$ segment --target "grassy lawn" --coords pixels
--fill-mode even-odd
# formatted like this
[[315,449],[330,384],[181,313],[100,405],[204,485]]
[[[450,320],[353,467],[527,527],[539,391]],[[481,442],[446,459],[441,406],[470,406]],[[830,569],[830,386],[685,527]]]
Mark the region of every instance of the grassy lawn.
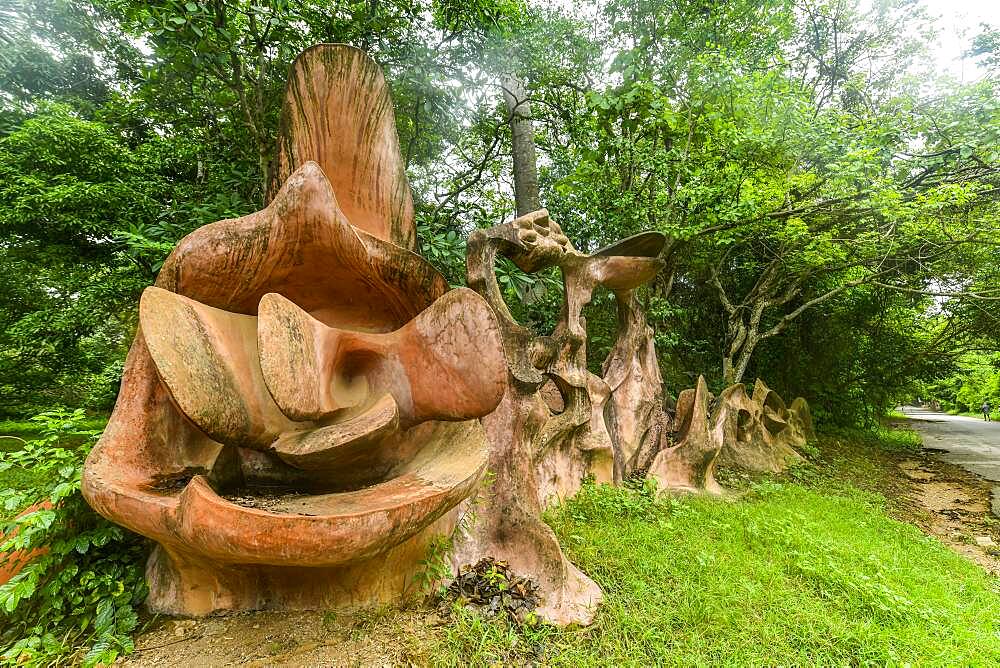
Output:
[[[983,419],[983,413],[975,411],[959,411],[955,410],[953,411],[948,411],[948,414]],[[1000,420],[1000,414],[994,409],[991,413],[992,419],[996,420]]]
[[[25,441],[38,437],[41,432],[40,424],[31,420],[0,420],[0,451],[7,451],[19,449]],[[88,418],[80,423],[81,428],[92,429],[103,429],[106,425],[108,420],[106,416]]]
[[350,665],[361,656],[386,665],[517,666],[1000,666],[1000,580],[897,517],[909,517],[902,495],[911,484],[895,465],[919,446],[919,437],[907,429],[877,433],[844,432],[824,436],[808,450],[809,462],[781,476],[726,475],[722,482],[733,492],[729,498],[658,497],[650,487],[586,487],[576,498],[547,515],[570,558],[601,585],[606,597],[594,624],[587,629],[518,626],[456,608],[443,620],[432,608],[367,610],[352,620],[315,612],[287,624],[282,614],[265,612],[194,622],[225,626],[220,636],[203,634],[194,626],[189,646],[179,645],[171,626],[164,626],[149,652],[133,655],[138,666],[169,664],[182,652],[196,666],[221,643],[230,643],[214,657],[227,665],[241,663],[254,648],[265,647],[266,656],[291,650],[287,665]]
[[891,500],[865,489],[881,475],[876,462],[856,454],[859,446],[893,449],[913,447],[913,434],[894,432],[862,445],[854,435],[823,439],[821,462],[800,468],[783,480],[730,481],[743,489],[741,499],[726,501],[694,497],[656,501],[648,490],[588,488],[549,518],[572,559],[601,585],[607,597],[594,626],[583,630],[515,629],[505,623],[483,620],[468,613],[457,613],[455,624],[444,629],[427,657],[431,662],[455,665],[521,664],[541,660],[554,665],[937,665],[1000,666],[1000,582],[914,527],[890,518]]

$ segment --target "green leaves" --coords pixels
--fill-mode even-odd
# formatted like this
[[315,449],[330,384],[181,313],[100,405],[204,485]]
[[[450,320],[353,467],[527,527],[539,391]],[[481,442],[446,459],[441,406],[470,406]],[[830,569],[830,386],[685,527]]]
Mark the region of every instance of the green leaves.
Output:
[[458,232],[435,225],[420,223],[417,228],[422,253],[448,280],[452,286],[460,286],[465,284],[465,263],[466,241]]
[[79,494],[80,475],[85,456],[101,431],[88,428],[83,410],[47,412],[34,418],[41,432],[38,438],[28,442],[21,451],[0,453],[1,464],[28,468],[35,474],[30,483],[20,488],[2,490],[0,497],[8,511],[32,506],[19,517],[0,523],[4,538],[0,548],[0,564],[14,560],[27,562],[16,576],[0,588],[0,665],[38,665],[62,661],[82,648],[86,649],[83,665],[110,665],[116,657],[133,649],[130,635],[139,622],[135,609],[147,595],[143,575],[144,542],[93,513]]
[[7,613],[13,613],[21,601],[29,598],[34,594],[37,577],[31,577],[34,575],[32,571],[26,569],[6,583],[0,586],[0,607]]

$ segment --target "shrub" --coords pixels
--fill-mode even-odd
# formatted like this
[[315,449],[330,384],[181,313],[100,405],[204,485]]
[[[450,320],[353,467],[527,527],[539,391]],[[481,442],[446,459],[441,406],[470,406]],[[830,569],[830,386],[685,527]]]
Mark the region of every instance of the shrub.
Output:
[[101,431],[86,428],[84,411],[49,411],[32,419],[39,424],[40,437],[26,442],[22,450],[0,454],[0,475],[7,488],[0,491],[0,508],[9,516],[26,507],[33,510],[1,522],[0,566],[28,556],[19,573],[0,587],[0,665],[43,665],[75,659],[87,666],[110,663],[133,648],[131,634],[139,622],[135,609],[144,599],[147,591],[143,575],[144,540],[105,520],[90,509],[79,492],[82,464]]

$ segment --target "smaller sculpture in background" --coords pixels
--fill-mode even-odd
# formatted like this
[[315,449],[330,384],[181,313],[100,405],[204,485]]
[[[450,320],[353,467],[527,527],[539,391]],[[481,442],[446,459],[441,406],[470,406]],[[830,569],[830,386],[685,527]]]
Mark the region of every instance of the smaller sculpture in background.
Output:
[[[485,298],[498,320],[509,372],[508,387],[498,409],[482,419],[491,448],[488,469],[495,475],[489,486],[482,489],[475,500],[475,519],[457,539],[453,562],[458,566],[491,557],[509,562],[516,572],[530,573],[538,580],[544,602],[538,613],[549,622],[589,624],[602,595],[597,585],[566,559],[552,530],[540,518],[545,505],[576,493],[586,476],[607,484],[615,480],[616,447],[605,419],[607,403],[613,392],[607,381],[586,369],[587,328],[581,312],[598,286],[607,287],[622,299],[630,299],[631,291],[653,278],[663,265],[658,256],[665,239],[655,232],[617,244],[590,255],[579,253],[544,209],[489,229],[473,231],[468,244],[468,284]],[[551,335],[539,336],[516,321],[505,304],[494,272],[497,254],[508,258],[524,272],[532,273],[558,266],[564,278],[564,304],[560,321]],[[621,350],[622,365],[631,367],[631,354]],[[622,387],[622,372],[615,377],[616,388]]]
[[808,405],[804,398],[796,398],[790,410],[779,395],[768,387],[761,379],[757,379],[752,394],[748,396],[742,384],[729,387],[719,397],[720,408],[732,414],[733,425],[725,440],[719,460],[721,465],[761,472],[780,472],[804,458],[795,449],[815,437]]
[[662,432],[662,447],[656,454],[646,473],[647,477],[656,480],[659,489],[663,490],[720,494],[724,491],[714,477],[717,457],[723,446],[731,420],[728,414],[716,404],[715,410],[711,410],[712,398],[703,375],[699,377],[696,388],[683,390],[678,396],[673,421],[665,417],[661,421],[671,426],[670,431]]
[[696,388],[682,391],[678,397],[673,420],[661,419],[672,427],[666,433],[673,444],[665,443],[649,467],[647,475],[657,480],[659,488],[666,490],[701,491],[719,495],[724,491],[713,476],[717,467],[736,468],[759,472],[780,472],[804,458],[795,449],[815,438],[808,403],[801,397],[794,401],[791,408],[787,408],[779,395],[758,378],[752,395],[748,395],[743,384],[729,386],[716,397],[711,396],[703,377],[699,377]]

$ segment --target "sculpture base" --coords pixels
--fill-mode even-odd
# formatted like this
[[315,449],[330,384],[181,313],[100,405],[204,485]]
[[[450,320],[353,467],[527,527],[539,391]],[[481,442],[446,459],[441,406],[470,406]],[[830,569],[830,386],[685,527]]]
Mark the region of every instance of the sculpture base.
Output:
[[150,591],[146,604],[150,612],[174,616],[196,617],[228,612],[264,610],[328,610],[346,612],[383,605],[399,605],[424,595],[417,574],[426,569],[429,545],[436,536],[450,535],[455,523],[455,513],[451,512],[414,537],[391,549],[368,559],[334,567],[315,567],[220,563],[201,556],[157,544],[147,563],[146,576]]
[[599,586],[565,557],[554,532],[532,509],[526,509],[524,505],[532,505],[533,499],[528,499],[526,504],[516,502],[502,506],[502,512],[490,508],[456,533],[451,558],[453,571],[468,567],[487,557],[507,562],[515,573],[529,575],[539,586],[541,601],[536,613],[545,622],[558,626],[586,626],[592,623],[603,596]]

